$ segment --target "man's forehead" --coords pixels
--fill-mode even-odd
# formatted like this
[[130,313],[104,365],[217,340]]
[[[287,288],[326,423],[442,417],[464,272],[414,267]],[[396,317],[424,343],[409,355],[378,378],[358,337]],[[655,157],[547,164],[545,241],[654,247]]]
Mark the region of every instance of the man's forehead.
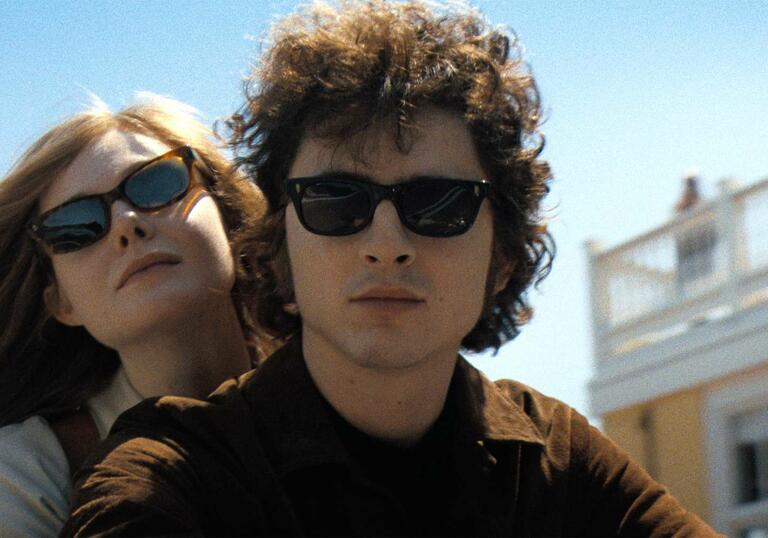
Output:
[[330,168],[364,168],[377,167],[382,156],[392,152],[408,153],[410,147],[401,148],[398,142],[396,129],[382,122],[377,122],[362,130],[343,136],[331,136],[321,129],[310,129],[300,145],[301,150],[306,153],[317,165]]
[[459,114],[430,107],[414,115],[413,120],[404,125],[399,123],[394,116],[372,122],[364,128],[359,129],[345,136],[339,136],[340,131],[335,132],[325,124],[308,128],[305,136],[300,144],[291,169],[291,177],[319,174],[339,170],[376,176],[380,173],[393,177],[415,175],[443,175],[453,177],[481,177],[482,172],[469,128]]

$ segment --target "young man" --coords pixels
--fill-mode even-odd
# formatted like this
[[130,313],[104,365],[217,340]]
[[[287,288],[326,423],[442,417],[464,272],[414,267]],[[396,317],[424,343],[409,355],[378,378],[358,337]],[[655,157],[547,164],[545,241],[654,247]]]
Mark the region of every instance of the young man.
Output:
[[168,398],[146,402],[122,417],[96,462],[84,470],[65,534],[346,535],[572,536],[705,535],[715,534],[571,408],[515,382],[490,382],[458,355],[459,349],[492,349],[513,338],[530,313],[524,291],[548,271],[552,249],[539,209],[550,175],[541,153],[538,92],[513,43],[469,9],[374,0],[342,3],[337,9],[317,4],[281,21],[248,89],[246,107],[231,123],[241,163],[263,190],[271,207],[262,227],[240,241],[253,274],[256,319],[273,335],[290,341],[255,372],[224,385],[205,402]]

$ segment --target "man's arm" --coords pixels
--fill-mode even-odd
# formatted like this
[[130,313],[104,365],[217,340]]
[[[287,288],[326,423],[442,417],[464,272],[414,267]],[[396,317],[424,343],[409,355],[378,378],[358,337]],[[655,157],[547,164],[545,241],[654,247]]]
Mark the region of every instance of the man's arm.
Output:
[[[686,510],[667,488],[657,482],[624,451],[598,430],[586,424],[586,420],[579,416],[587,428],[574,428],[574,462],[579,462],[574,468],[576,483],[575,491],[581,489],[582,494],[577,496],[582,499],[589,499],[588,505],[581,507],[585,526],[582,530],[589,535],[669,537],[697,537],[720,536],[695,514]],[[580,430],[585,433],[584,439],[578,439]]]
[[298,532],[291,511],[279,489],[277,480],[257,438],[249,408],[240,397],[236,382],[224,383],[206,402],[173,396],[146,400],[122,414],[115,423],[108,438],[83,467],[76,477],[71,515],[63,531],[66,536],[154,535],[285,535]]
[[73,510],[62,532],[63,536],[187,535],[203,535],[194,497],[200,488],[186,458],[186,454],[172,443],[159,439],[132,435],[126,431],[109,440],[78,474],[73,501]]

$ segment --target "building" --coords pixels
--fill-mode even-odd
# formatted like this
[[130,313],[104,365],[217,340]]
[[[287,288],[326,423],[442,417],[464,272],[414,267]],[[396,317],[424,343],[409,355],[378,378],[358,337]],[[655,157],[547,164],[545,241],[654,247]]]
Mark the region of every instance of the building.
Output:
[[768,178],[743,189],[723,180],[717,199],[701,202],[691,180],[674,216],[665,225],[604,251],[595,242],[587,242],[596,375],[589,384],[592,414],[602,417],[603,430],[662,482],[688,507],[727,535],[742,538],[768,538]]

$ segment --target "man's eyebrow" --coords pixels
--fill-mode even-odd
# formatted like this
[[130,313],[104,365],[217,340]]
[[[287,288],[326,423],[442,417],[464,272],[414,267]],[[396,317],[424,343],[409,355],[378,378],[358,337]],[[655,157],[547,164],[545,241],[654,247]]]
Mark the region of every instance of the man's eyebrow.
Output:
[[448,180],[463,181],[470,180],[472,181],[485,180],[485,178],[481,176],[459,176],[451,174],[411,174],[413,175],[405,176],[400,178],[402,182],[418,181],[425,180]]
[[[329,169],[317,174],[304,177],[307,178],[329,180],[338,179],[349,180],[353,180],[371,183],[375,183],[374,179],[368,175],[352,172],[341,170]],[[287,178],[290,179],[299,179],[297,178]]]
[[[372,176],[348,171],[330,169],[311,176],[306,176],[307,178],[329,180],[338,179],[349,180],[353,180],[370,183],[378,183]],[[421,180],[438,180],[442,179],[461,180],[479,180],[485,178],[479,177],[461,177],[448,174],[438,174],[440,173],[430,174],[417,173],[397,178],[397,183]],[[297,178],[288,178],[291,179],[299,179]]]

